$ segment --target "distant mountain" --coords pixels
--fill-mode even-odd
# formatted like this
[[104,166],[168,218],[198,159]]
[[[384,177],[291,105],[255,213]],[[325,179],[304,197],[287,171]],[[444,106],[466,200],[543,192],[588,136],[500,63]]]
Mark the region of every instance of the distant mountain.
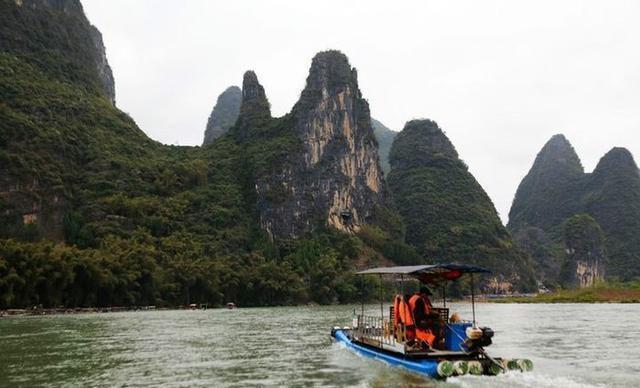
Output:
[[227,132],[235,123],[240,112],[240,107],[242,100],[242,90],[236,86],[231,86],[224,91],[218,98],[216,103],[209,117],[204,135],[203,146],[209,144]]
[[378,149],[381,166],[383,171],[385,175],[389,173],[390,169],[389,159],[389,155],[393,141],[396,136],[398,132],[392,130],[387,127],[379,121],[373,118],[372,117],[371,121],[375,137],[378,143]]
[[605,273],[608,278],[631,279],[640,276],[640,223],[640,173],[631,153],[623,148],[614,148],[601,159],[593,173],[585,173],[578,157],[568,141],[561,135],[555,135],[540,151],[531,169],[518,188],[510,213],[509,228],[521,244],[529,250],[537,263],[539,276],[554,282],[558,281],[558,269],[562,264],[563,256],[561,247],[566,244],[562,232],[565,222],[576,214],[589,214],[604,232],[607,260]]
[[407,123],[394,140],[390,155],[391,170],[388,176],[388,184],[398,209],[407,227],[406,239],[426,260],[471,262],[491,268],[498,276],[485,286],[488,291],[503,292],[511,288],[533,288],[535,284],[528,256],[513,245],[511,237],[502,224],[489,197],[468,170],[467,166],[460,160],[454,146],[435,122],[428,120],[414,120]]
[[532,167],[518,187],[513,204],[510,210],[508,228],[512,230],[516,230],[525,225],[533,225],[546,229],[559,224],[564,220],[578,211],[577,201],[581,191],[582,179],[585,175],[581,162],[572,146],[564,136],[560,134],[552,137],[544,146],[537,156]]

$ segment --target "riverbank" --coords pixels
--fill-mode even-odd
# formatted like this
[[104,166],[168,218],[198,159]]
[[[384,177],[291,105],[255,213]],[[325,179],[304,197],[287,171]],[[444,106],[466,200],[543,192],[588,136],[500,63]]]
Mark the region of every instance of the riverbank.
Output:
[[496,299],[488,299],[487,302],[494,303],[640,303],[640,286],[636,285],[630,286],[613,287],[609,286],[599,286],[587,288],[571,290],[558,290],[553,292],[531,296],[507,297]]
[[118,306],[110,307],[67,308],[63,307],[55,308],[41,308],[18,309],[10,309],[0,310],[0,317],[19,316],[61,315],[96,313],[112,313],[119,312],[142,311],[165,310],[205,310],[210,307],[206,305],[190,305],[188,306],[162,307],[150,306],[136,306],[122,307]]

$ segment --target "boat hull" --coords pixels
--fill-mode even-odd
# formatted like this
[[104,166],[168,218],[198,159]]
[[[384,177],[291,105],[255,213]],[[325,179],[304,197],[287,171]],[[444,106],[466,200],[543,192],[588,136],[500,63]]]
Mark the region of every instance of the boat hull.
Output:
[[397,356],[386,352],[378,351],[369,347],[363,346],[352,341],[342,329],[332,330],[331,335],[337,342],[343,344],[348,348],[366,357],[380,360],[394,366],[398,366],[417,373],[434,378],[441,378],[438,373],[438,361],[429,359],[415,360],[406,359],[400,355]]

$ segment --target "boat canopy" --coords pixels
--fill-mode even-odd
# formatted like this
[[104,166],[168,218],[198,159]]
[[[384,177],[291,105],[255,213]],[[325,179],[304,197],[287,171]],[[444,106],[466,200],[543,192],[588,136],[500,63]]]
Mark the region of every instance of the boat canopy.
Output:
[[479,266],[465,264],[449,263],[444,263],[440,264],[385,267],[372,268],[355,273],[360,275],[373,274],[392,274],[407,275],[416,279],[423,283],[432,284],[439,283],[445,281],[451,281],[457,279],[465,274],[480,273],[490,273],[489,270]]

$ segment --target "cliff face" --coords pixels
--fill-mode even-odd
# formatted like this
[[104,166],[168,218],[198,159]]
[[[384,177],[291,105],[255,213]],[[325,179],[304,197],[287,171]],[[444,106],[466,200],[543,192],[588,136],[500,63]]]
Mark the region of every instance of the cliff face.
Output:
[[[206,147],[166,147],[146,137],[131,118],[113,105],[103,81],[104,57],[95,55],[102,44],[86,19],[77,0],[0,0],[0,268],[0,302],[0,309],[36,306],[178,305],[195,302],[218,305],[232,299],[242,305],[351,302],[358,297],[350,273],[356,267],[379,259],[380,253],[351,236],[323,226],[333,226],[352,232],[366,219],[383,191],[366,103],[361,99],[354,74],[342,54],[321,54],[314,63],[314,77],[295,111],[281,118],[272,118],[264,90],[252,71],[245,75],[240,116],[228,134]],[[297,240],[269,239],[262,226],[275,237],[306,235]],[[382,242],[397,249],[400,242],[389,238]]]
[[216,103],[209,117],[204,135],[203,146],[209,144],[227,132],[236,122],[240,111],[240,107],[242,100],[242,90],[236,86],[231,86],[224,91],[218,98]]
[[0,112],[0,177],[0,207],[3,235],[31,238],[42,236],[57,240],[64,239],[63,227],[65,214],[70,207],[71,183],[83,173],[77,167],[95,159],[95,152],[89,151],[91,143],[100,140],[87,127],[100,127],[89,119],[102,108],[87,109],[78,101],[89,97],[76,94],[76,88],[91,97],[95,96],[112,105],[115,97],[113,79],[99,31],[87,21],[79,0],[2,0],[0,4],[0,45],[2,68],[0,87],[0,98],[3,102]]
[[[0,47],[3,51],[12,52],[16,54],[30,53],[41,59],[35,63],[45,68],[45,70],[65,74],[67,79],[84,81],[89,87],[95,87],[115,105],[115,88],[113,74],[107,60],[101,33],[87,21],[80,0],[3,0],[0,5],[1,23],[0,30]],[[49,67],[55,62],[59,65]]]
[[488,292],[505,293],[517,288],[534,288],[534,283],[529,258],[514,246],[510,236],[502,224],[490,199],[459,158],[456,149],[435,122],[428,120],[414,120],[407,123],[402,131],[395,137],[390,156],[391,170],[388,176],[389,189],[407,228],[406,239],[425,258],[444,262],[451,261],[470,262],[489,267],[497,276],[483,285]]
[[[593,173],[585,174],[579,160],[568,141],[560,135],[555,135],[539,153],[533,166],[519,187],[510,212],[509,229],[516,235],[523,246],[538,247],[530,251],[536,260],[541,277],[557,280],[557,269],[564,258],[559,248],[564,245],[561,232],[563,223],[574,215],[584,213],[594,218],[604,232],[609,264],[606,275],[627,279],[640,275],[640,243],[635,236],[640,235],[640,175],[636,164],[630,152],[623,148],[614,148],[601,159]],[[530,239],[534,231],[548,243],[538,244]]]
[[280,119],[269,120],[268,103],[262,87],[254,81],[254,74],[250,74],[250,83],[245,76],[242,107],[235,134],[241,139],[257,139],[263,136],[269,137],[265,141],[289,144],[289,148],[276,158],[279,162],[270,164],[275,167],[256,177],[257,206],[260,224],[272,237],[297,237],[323,224],[350,233],[357,232],[367,221],[376,205],[381,204],[384,198],[384,180],[378,161],[377,146],[373,133],[368,105],[362,97],[358,87],[356,70],[351,68],[345,55],[336,51],[318,53],[313,59],[306,86],[291,113]]
[[114,106],[115,104],[115,83],[112,70],[107,60],[106,53],[101,33],[95,26],[91,25],[89,31],[93,43],[94,49],[95,65],[98,77],[103,91]]
[[589,287],[604,279],[606,259],[604,241],[604,235],[599,225],[591,216],[582,214],[573,216],[565,222],[563,234],[565,250],[565,262],[562,271],[562,281],[565,286],[574,287]]

